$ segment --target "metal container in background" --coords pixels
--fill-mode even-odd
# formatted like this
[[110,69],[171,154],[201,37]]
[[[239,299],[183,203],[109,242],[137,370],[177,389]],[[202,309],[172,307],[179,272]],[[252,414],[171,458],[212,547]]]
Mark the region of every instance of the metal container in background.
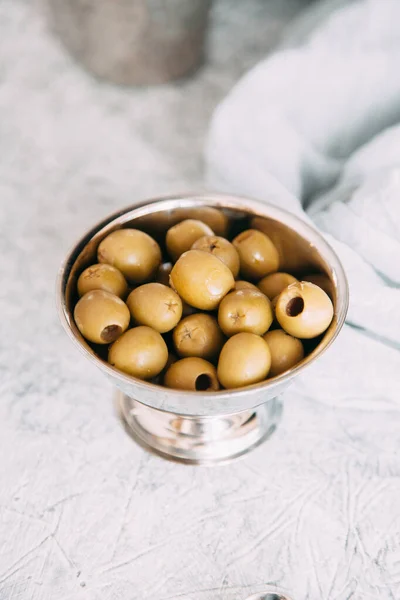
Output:
[[95,75],[115,83],[129,85],[139,85],[156,84],[179,78],[191,72],[202,63],[205,36],[212,0],[47,0],[52,27],[74,57]]

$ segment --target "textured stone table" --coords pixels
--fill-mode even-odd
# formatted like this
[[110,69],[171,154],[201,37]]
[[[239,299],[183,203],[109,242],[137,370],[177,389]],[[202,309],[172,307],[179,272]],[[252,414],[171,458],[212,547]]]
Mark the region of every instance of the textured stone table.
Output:
[[[394,450],[400,446],[398,420],[359,412],[349,415],[288,392],[283,425],[270,441],[241,461],[221,468],[195,468],[172,464],[145,453],[126,436],[112,409],[112,390],[106,380],[78,354],[60,328],[54,306],[54,280],[65,251],[86,228],[109,213],[136,200],[158,194],[202,189],[202,147],[211,111],[238,77],[262,56],[276,40],[283,25],[301,7],[301,0],[217,1],[210,36],[209,62],[193,79],[160,88],[125,90],[98,84],[77,67],[47,31],[42,7],[26,0],[4,0],[0,5],[0,562],[0,600],[241,600],[272,582],[287,588],[297,600],[399,597],[399,568],[390,550],[400,543],[396,529],[380,531],[382,517],[398,494],[395,475],[400,476]],[[378,457],[381,428],[393,443],[393,453]],[[379,469],[379,490],[373,483]],[[384,490],[381,477],[388,474]]]

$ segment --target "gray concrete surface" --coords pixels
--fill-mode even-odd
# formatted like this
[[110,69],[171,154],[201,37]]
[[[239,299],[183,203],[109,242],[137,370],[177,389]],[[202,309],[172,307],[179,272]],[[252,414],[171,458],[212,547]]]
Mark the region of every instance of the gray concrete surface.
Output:
[[[74,63],[48,31],[41,5],[22,0],[4,0],[0,4],[0,570],[0,600],[241,600],[272,582],[287,588],[296,600],[367,598],[355,592],[360,574],[367,571],[371,588],[383,593],[393,567],[366,542],[362,545],[350,524],[348,540],[339,538],[336,520],[343,506],[350,523],[357,507],[368,518],[368,506],[347,506],[345,499],[374,498],[373,476],[366,489],[363,476],[375,461],[375,455],[366,454],[356,421],[344,423],[337,411],[287,393],[285,419],[276,436],[242,461],[215,470],[171,464],[143,452],[125,435],[112,409],[112,390],[106,380],[78,354],[62,332],[54,308],[54,285],[57,269],[67,248],[92,224],[114,210],[147,196],[202,189],[202,150],[207,124],[215,106],[243,72],[257,62],[277,40],[284,25],[303,4],[300,0],[217,0],[213,15],[207,64],[192,79],[163,87],[128,90],[97,83]],[[322,511],[331,516],[323,532],[313,529],[313,515]],[[383,429],[379,417],[368,415],[371,438]],[[370,527],[380,527],[378,511]],[[394,426],[388,420],[384,426],[388,435]]]

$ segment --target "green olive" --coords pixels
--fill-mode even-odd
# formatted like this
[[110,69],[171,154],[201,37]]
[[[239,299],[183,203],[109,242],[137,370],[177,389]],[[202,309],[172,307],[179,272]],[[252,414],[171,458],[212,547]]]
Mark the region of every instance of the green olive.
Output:
[[160,334],[150,327],[144,326],[140,326],[129,330],[110,346],[108,357],[108,362],[120,370],[139,379],[150,379],[158,375],[166,365],[168,358],[168,350],[165,342]]
[[159,246],[156,241],[147,234],[139,230],[133,229],[120,229],[111,233],[99,244],[98,251],[98,259],[100,263],[105,263],[110,264],[118,268],[129,281],[133,283],[143,283],[151,279],[156,273],[161,261],[161,251]]
[[255,291],[260,291],[258,287],[255,285],[247,281],[239,280],[235,282],[235,285],[234,290],[236,291],[244,289],[251,289]]
[[82,335],[88,340],[94,343],[101,344],[108,344],[115,340],[128,328],[130,320],[130,315],[128,307],[120,298],[115,295],[103,290],[94,290],[86,293],[77,303],[74,312],[74,318],[77,326]]
[[279,267],[279,255],[276,248],[268,236],[257,230],[253,229],[249,229],[244,231],[234,238],[233,243],[239,254],[240,260],[240,271],[243,276],[255,279],[260,279],[270,273],[277,271]]
[[300,340],[291,336],[281,329],[270,331],[263,336],[269,347],[271,355],[271,367],[269,372],[269,376],[272,377],[276,376],[290,369],[298,363],[304,358],[304,349]]
[[240,263],[238,252],[230,242],[224,238],[216,236],[204,236],[200,238],[192,245],[192,249],[200,250],[211,253],[219,259],[230,268],[235,279],[239,273]]
[[219,359],[217,372],[219,380],[222,386],[228,389],[250,385],[262,381],[267,377],[271,363],[271,354],[268,345],[263,338],[252,333],[243,332],[237,334],[230,338],[222,348]]
[[210,227],[214,233],[218,236],[226,237],[228,232],[229,224],[229,220],[226,214],[220,210],[212,207],[193,207],[195,208],[177,209],[175,213],[176,222],[186,219],[193,219],[201,221]]
[[261,217],[254,217],[250,223],[250,227],[259,230],[268,236],[278,251],[280,268],[284,271],[289,272],[303,270],[310,267],[310,258],[312,262],[310,251],[310,245],[297,233],[283,224],[274,220]]
[[157,271],[156,277],[156,281],[164,285],[169,285],[169,276],[172,269],[172,263],[168,262],[167,262],[160,265]]
[[279,323],[284,330],[292,336],[304,339],[314,338],[325,331],[331,323],[334,312],[332,302],[326,293],[319,287],[309,282],[298,282],[290,285],[282,291],[277,300],[276,307],[276,316]]
[[168,252],[174,262],[185,252],[191,249],[192,245],[200,238],[206,235],[210,236],[214,234],[210,227],[201,221],[193,219],[187,219],[170,228],[167,232],[166,237],[166,244]]
[[201,392],[216,391],[220,388],[215,367],[209,362],[201,358],[195,357],[188,357],[177,361],[170,366],[164,378],[164,384],[166,387],[184,390],[199,391]]
[[121,272],[113,266],[106,264],[94,264],[83,271],[79,277],[77,284],[78,293],[80,297],[90,291],[97,289],[103,290],[122,298],[126,297],[128,290],[127,282]]
[[312,283],[316,285],[325,291],[332,301],[333,295],[333,285],[331,281],[327,275],[323,274],[311,274],[303,276],[303,280]]
[[281,272],[277,272],[268,275],[259,281],[257,285],[260,290],[271,300],[272,300],[281,293],[282,290],[292,283],[297,282],[297,279],[293,276],[287,273]]
[[149,283],[138,287],[132,291],[127,299],[127,305],[134,320],[137,324],[150,326],[160,333],[165,333],[175,327],[181,319],[182,313],[182,301],[176,292],[169,287],[159,283]]
[[187,317],[181,321],[179,323],[174,330],[173,335],[173,340],[175,348],[178,354],[183,357],[195,356],[210,360],[214,360],[220,351],[224,342],[224,337],[219,327],[216,319],[210,315],[202,313],[198,313]]
[[269,299],[263,294],[259,290],[255,291],[251,289],[245,289],[234,291],[225,296],[219,305],[218,314],[218,323],[225,335],[231,336],[241,332],[249,332],[261,335],[265,333],[269,328],[273,320],[273,313]]
[[182,255],[175,264],[171,272],[170,279],[171,285],[175,289],[182,299],[190,305],[203,310],[212,310],[216,308],[221,300],[234,286],[234,279],[231,270],[221,261],[211,254],[198,250],[190,250]]

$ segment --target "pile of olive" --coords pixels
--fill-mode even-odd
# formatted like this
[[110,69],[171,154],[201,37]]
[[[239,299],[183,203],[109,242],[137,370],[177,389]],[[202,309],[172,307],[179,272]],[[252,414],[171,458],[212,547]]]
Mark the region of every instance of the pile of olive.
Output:
[[333,305],[323,286],[327,279],[320,275],[304,277],[308,281],[298,281],[294,275],[279,271],[280,256],[276,246],[266,234],[256,229],[245,229],[230,241],[226,238],[227,220],[225,213],[209,208],[214,211],[215,228],[211,229],[209,215],[202,220],[201,211],[196,218],[184,219],[168,229],[163,241],[164,253],[155,239],[141,230],[130,228],[116,230],[103,239],[97,249],[97,263],[87,268],[80,274],[77,284],[78,300],[74,312],[75,322],[81,333],[90,343],[108,345],[108,362],[124,373],[176,389],[206,391],[236,388],[260,382],[290,369],[304,358],[305,350],[302,340],[317,338],[328,328],[333,317]]

